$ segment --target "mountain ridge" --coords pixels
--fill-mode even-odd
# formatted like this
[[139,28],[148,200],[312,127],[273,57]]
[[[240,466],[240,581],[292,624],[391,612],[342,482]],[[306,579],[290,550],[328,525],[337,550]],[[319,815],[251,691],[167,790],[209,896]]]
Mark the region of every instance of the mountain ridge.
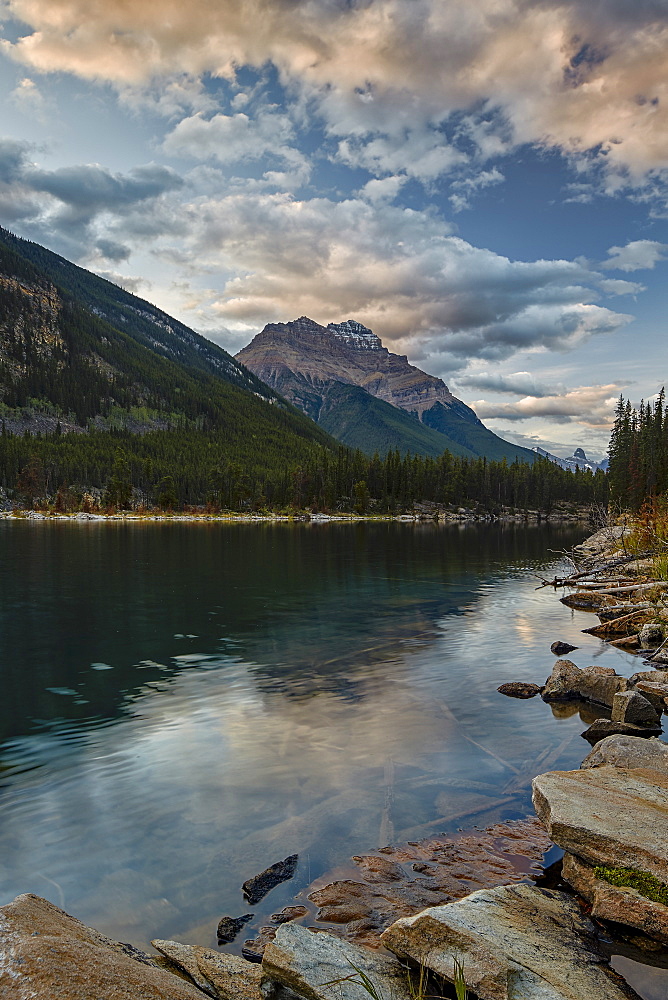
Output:
[[[388,412],[379,413],[378,402],[388,404],[408,417],[410,422],[395,415],[392,419],[397,423],[394,443],[384,433],[379,436],[385,444],[405,452],[417,448],[419,453],[436,455],[446,449],[456,455],[533,462],[536,456],[529,450],[506,442],[484,426],[472,409],[452,394],[442,379],[427,373],[409,363],[407,357],[391,353],[370,329],[352,319],[325,327],[303,316],[292,322],[267,324],[235,358],[318,423],[327,418],[332,433],[342,442],[370,453],[380,451],[377,423],[388,424]],[[355,433],[348,432],[345,415],[333,420],[336,403],[351,398],[338,388],[341,384],[359,387],[368,394],[366,428],[362,432],[361,397],[355,397],[357,411]]]

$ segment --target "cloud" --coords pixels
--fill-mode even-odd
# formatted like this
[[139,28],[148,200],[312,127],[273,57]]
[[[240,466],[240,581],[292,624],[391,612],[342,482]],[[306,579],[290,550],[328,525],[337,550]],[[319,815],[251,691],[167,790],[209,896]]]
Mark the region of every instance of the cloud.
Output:
[[144,231],[154,236],[166,228],[177,231],[173,218],[166,220],[160,212],[160,202],[165,196],[180,190],[185,182],[174,170],[155,164],[140,165],[126,173],[115,173],[97,164],[85,164],[49,170],[40,167],[30,159],[37,149],[29,144],[9,139],[0,139],[0,218],[5,224],[20,222],[25,236],[57,247],[60,252],[78,259],[99,253],[116,262],[127,258],[131,251],[126,238]]
[[505,404],[490,403],[484,400],[479,400],[470,404],[481,419],[500,418],[513,421],[522,421],[534,418],[547,418],[552,422],[576,422],[588,427],[597,428],[610,428],[614,419],[614,410],[625,383],[620,382],[604,385],[584,386],[557,394],[542,397],[526,396],[515,403]]
[[477,389],[483,391],[487,390],[499,393],[530,396],[538,398],[555,394],[566,391],[564,386],[538,382],[531,373],[526,371],[521,371],[506,375],[489,372],[465,373],[457,377],[457,385]]
[[629,272],[644,269],[653,269],[656,263],[665,259],[668,254],[668,244],[650,240],[638,240],[630,242],[624,247],[613,246],[608,251],[608,259],[603,262],[601,266],[607,269],[619,270]]
[[117,212],[132,205],[156,198],[165,192],[175,190],[183,185],[183,180],[175,171],[163,166],[152,164],[135,168],[127,174],[114,174],[104,167],[95,164],[67,167],[54,170],[26,169],[22,180],[35,191],[48,193],[65,205],[89,215],[105,210]]
[[36,83],[29,76],[21,79],[9,96],[13,104],[25,115],[35,117],[38,121],[43,122],[46,120],[47,102]]
[[260,111],[253,119],[241,111],[233,115],[217,114],[208,119],[199,114],[181,120],[164,141],[163,148],[168,154],[191,157],[197,160],[211,159],[223,164],[237,163],[245,161],[276,160],[281,161],[303,182],[308,179],[310,168],[306,158],[293,143],[295,132],[293,124],[287,115],[274,111]]
[[[668,22],[664,4],[655,0],[593,4],[587,0],[481,0],[473,6],[468,0],[378,0],[358,3],[294,0],[208,0],[153,0],[138,5],[116,0],[7,0],[5,10],[16,19],[20,37],[1,43],[6,53],[35,72],[63,71],[137,91],[159,80],[197,80],[206,74],[233,79],[239,67],[273,65],[296,100],[322,118],[329,135],[348,139],[340,154],[379,174],[404,172],[428,179],[454,168],[463,155],[487,158],[524,143],[552,148],[599,167],[604,188],[612,193],[643,182],[668,168]],[[448,138],[442,128],[464,114],[459,134]]]
[[579,263],[562,260],[517,262],[476,247],[449,233],[435,214],[415,211],[378,200],[374,205],[359,197],[337,202],[324,198],[298,200],[288,195],[252,192],[197,200],[184,210],[189,225],[182,252],[210,272],[227,276],[216,298],[199,309],[191,323],[222,323],[232,329],[257,330],[269,321],[284,320],[305,314],[323,323],[354,317],[374,329],[391,347],[416,359],[426,357],[437,367],[444,357],[504,359],[519,350],[567,350],[594,335],[615,332],[632,318],[593,303],[595,275]]

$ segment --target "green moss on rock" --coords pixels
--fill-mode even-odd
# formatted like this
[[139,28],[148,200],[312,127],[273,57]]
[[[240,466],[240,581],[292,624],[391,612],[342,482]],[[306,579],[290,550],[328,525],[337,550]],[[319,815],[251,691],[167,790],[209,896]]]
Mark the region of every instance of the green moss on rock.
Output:
[[594,870],[595,877],[616,886],[633,888],[646,898],[668,907],[668,886],[650,873],[630,868],[597,866]]

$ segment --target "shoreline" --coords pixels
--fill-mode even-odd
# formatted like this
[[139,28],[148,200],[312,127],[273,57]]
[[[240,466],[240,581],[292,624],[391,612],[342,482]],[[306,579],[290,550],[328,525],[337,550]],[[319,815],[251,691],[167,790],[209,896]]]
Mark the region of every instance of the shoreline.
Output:
[[126,511],[110,514],[80,512],[72,513],[47,512],[30,509],[22,510],[14,509],[10,511],[0,511],[0,520],[18,521],[102,522],[153,523],[297,523],[430,523],[447,524],[486,523],[490,524],[501,523],[562,524],[587,522],[590,518],[586,510],[570,513],[547,514],[537,511],[522,513],[493,515],[481,514],[471,510],[429,513],[422,511],[398,514],[366,514],[346,513],[330,514],[305,512],[292,514],[274,513],[265,514],[232,512],[215,514],[199,513],[161,513]]

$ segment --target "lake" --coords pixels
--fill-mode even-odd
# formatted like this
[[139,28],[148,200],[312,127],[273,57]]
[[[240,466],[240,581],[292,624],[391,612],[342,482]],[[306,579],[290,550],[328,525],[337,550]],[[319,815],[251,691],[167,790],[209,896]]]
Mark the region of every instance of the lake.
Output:
[[[242,881],[290,853],[300,854],[296,875],[261,902],[244,938],[318,876],[357,853],[394,842],[530,814],[530,777],[548,752],[551,767],[576,768],[589,748],[579,736],[585,726],[573,705],[551,708],[538,699],[522,702],[497,694],[498,684],[515,679],[543,683],[555,662],[549,647],[556,638],[578,644],[577,663],[602,663],[630,675],[638,661],[580,632],[592,618],[564,608],[550,588],[536,590],[541,578],[567,569],[560,554],[588,534],[583,525],[385,523],[243,524],[1,521],[0,526],[0,678],[0,904],[25,891],[44,896],[107,934],[143,946],[154,936],[213,946],[218,919],[247,912],[240,890]],[[518,775],[525,781],[513,799],[497,804]]]

